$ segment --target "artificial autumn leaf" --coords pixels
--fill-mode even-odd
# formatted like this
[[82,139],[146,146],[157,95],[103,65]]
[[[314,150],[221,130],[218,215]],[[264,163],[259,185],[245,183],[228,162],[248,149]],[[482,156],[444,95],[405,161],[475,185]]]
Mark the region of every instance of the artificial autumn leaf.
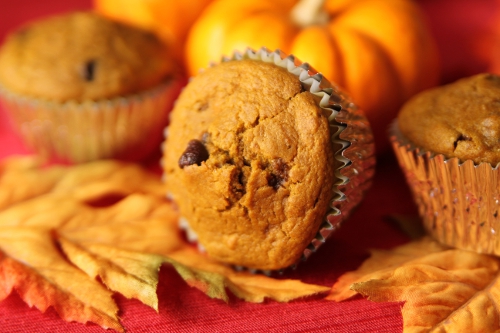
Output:
[[[246,272],[237,272],[231,268],[210,259],[193,249],[188,247],[184,247],[169,254],[169,258],[187,267],[196,267],[197,270],[213,273],[218,275],[218,277],[206,279],[209,284],[208,286],[202,281],[191,282],[187,279],[188,283],[202,290],[213,290],[218,292],[226,287],[235,295],[240,298],[250,302],[262,302],[266,297],[281,302],[287,302],[294,299],[327,292],[330,288],[321,286],[306,284],[297,280],[285,279],[274,279],[263,275]],[[227,299],[226,293],[220,293],[221,297],[216,298]],[[221,275],[224,279],[219,279]]]
[[[0,210],[5,208],[17,202],[25,200],[50,191],[64,169],[56,167],[44,170],[38,170],[39,162],[36,158],[12,158],[6,159],[0,163]],[[19,184],[37,184],[37,187],[31,187],[19,186]]]
[[310,285],[298,281],[276,280],[268,277],[235,271],[200,254],[185,242],[178,229],[178,216],[171,202],[165,198],[165,190],[159,178],[136,165],[113,161],[104,161],[69,167],[54,166],[42,168],[34,158],[9,158],[0,163],[0,302],[15,290],[26,303],[44,311],[51,305],[66,321],[93,322],[103,327],[123,331],[117,313],[119,309],[112,298],[113,292],[118,292],[129,298],[135,298],[158,311],[157,288],[159,267],[164,263],[170,263],[189,284],[201,290],[211,297],[227,300],[226,288],[247,301],[260,302],[266,297],[282,302],[327,291],[326,287]]
[[437,243],[430,238],[426,237],[388,251],[376,250],[372,251],[372,256],[363,263],[358,270],[344,274],[334,286],[327,299],[341,301],[360,294],[375,302],[405,302],[402,311],[404,332],[500,332],[500,260],[494,257],[456,249],[451,249]]
[[[107,161],[72,167],[39,168],[34,160],[25,158],[8,160],[2,165],[0,179],[1,188],[7,207],[0,211],[0,247],[3,258],[1,268],[0,285],[4,291],[0,298],[4,300],[14,288],[26,303],[43,311],[52,305],[64,320],[83,322],[92,321],[106,328],[122,331],[117,314],[118,308],[112,297],[113,290],[137,299],[157,309],[156,287],[158,280],[158,271],[164,259],[158,255],[147,251],[168,252],[182,244],[174,227],[177,216],[170,203],[163,199],[164,189],[157,177],[131,164]],[[48,175],[48,180],[44,180],[43,193],[37,186],[38,180]],[[104,285],[95,280],[98,275]],[[150,237],[146,240],[136,239],[142,237]],[[17,192],[16,187],[26,189]]]

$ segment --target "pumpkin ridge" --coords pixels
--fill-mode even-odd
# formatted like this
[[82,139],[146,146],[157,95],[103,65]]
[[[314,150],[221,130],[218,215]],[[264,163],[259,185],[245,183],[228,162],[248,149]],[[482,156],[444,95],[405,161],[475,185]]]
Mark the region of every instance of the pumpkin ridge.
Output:
[[[401,0],[365,0],[361,3],[356,3],[349,8],[349,15],[344,16],[339,24],[358,29],[376,40],[378,44],[383,45],[390,55],[391,62],[395,67],[401,79],[402,99],[406,100],[414,94],[437,83],[437,77],[433,77],[437,66],[432,60],[438,56],[430,34],[422,20],[423,14],[413,1]],[[416,47],[420,48],[417,53],[403,55],[400,51],[404,49],[412,49]],[[382,24],[375,29],[369,22],[383,20]],[[393,41],[401,38],[402,47]],[[420,52],[427,55],[427,57],[416,57]],[[383,26],[389,21],[390,30]],[[424,73],[418,69],[431,69]],[[360,20],[359,18],[367,17],[369,13],[368,19]],[[405,31],[412,32],[406,36]]]
[[[402,99],[402,88],[400,78],[396,73],[394,65],[387,56],[385,52],[375,40],[369,36],[351,27],[343,26],[335,32],[335,36],[339,39],[339,50],[343,54],[345,61],[344,67],[346,71],[345,84],[344,89],[350,92],[354,102],[358,104],[363,109],[375,110],[369,120],[371,123],[379,124],[383,122],[386,110],[392,110],[397,108]],[[385,136],[386,130],[384,126],[381,127],[373,126],[373,131],[375,136],[381,138]],[[376,57],[370,57],[367,55],[376,55]],[[381,100],[380,96],[386,97]]]
[[398,94],[395,94],[391,97],[397,96],[397,103],[402,103],[404,98],[404,93],[403,89],[404,85],[404,79],[400,74],[394,63],[392,54],[389,49],[388,49],[375,38],[364,31],[355,27],[351,27],[350,29],[358,34],[361,38],[367,40],[375,48],[379,51],[379,55],[383,56],[386,59],[385,64],[386,66],[384,75],[390,74],[395,79],[397,84],[392,87],[396,90]]
[[337,59],[339,63],[337,69],[338,67],[338,74],[336,81],[335,81],[339,86],[344,87],[346,83],[346,78],[345,67],[344,65],[345,61],[344,56],[342,52],[340,52],[340,47],[338,42],[334,36],[333,34],[329,33],[327,28],[326,26],[322,28],[324,28],[330,44],[330,47],[335,51],[333,52],[337,55]]

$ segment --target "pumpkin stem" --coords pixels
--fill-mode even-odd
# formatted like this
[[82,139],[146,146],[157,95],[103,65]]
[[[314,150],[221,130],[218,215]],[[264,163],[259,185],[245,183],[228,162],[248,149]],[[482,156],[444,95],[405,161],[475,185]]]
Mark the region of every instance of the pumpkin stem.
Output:
[[324,11],[323,7],[325,0],[301,0],[291,9],[291,18],[294,23],[302,27],[306,27],[312,25],[319,25],[326,24],[329,18],[327,13]]

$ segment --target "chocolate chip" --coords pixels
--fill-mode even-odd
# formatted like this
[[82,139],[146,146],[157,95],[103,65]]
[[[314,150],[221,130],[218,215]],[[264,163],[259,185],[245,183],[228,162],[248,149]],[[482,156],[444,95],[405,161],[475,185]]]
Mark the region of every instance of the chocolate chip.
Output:
[[288,172],[289,168],[287,164],[280,158],[276,159],[274,159],[271,163],[271,168],[272,166],[273,173],[277,174],[279,177],[286,181],[288,178]]
[[285,182],[287,181],[289,168],[287,164],[281,159],[280,158],[278,159],[274,159],[271,163],[271,172],[267,178],[268,184],[268,185],[272,187],[276,190]]
[[267,181],[269,186],[274,188],[276,190],[279,188],[282,182],[282,179],[281,179],[277,176],[274,174],[269,174],[268,178],[267,176]]
[[86,81],[93,81],[95,77],[96,61],[94,60],[90,60],[85,63],[83,68],[82,75]]
[[190,140],[187,147],[181,156],[178,162],[179,168],[183,168],[187,166],[195,164],[199,166],[204,161],[208,160],[209,155],[207,150],[201,141],[197,140]]

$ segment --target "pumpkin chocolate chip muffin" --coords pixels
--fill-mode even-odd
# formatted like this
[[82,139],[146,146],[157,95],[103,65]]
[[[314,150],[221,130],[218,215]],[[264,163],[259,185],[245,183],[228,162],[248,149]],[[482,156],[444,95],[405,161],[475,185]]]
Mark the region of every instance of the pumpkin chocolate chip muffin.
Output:
[[[320,107],[321,94],[316,95],[294,74],[282,67],[291,62],[279,59],[286,64],[282,66],[256,59],[257,55],[249,51],[250,58],[224,62],[205,71],[191,81],[183,91],[174,108],[168,132],[163,163],[168,190],[178,205],[183,217],[198,237],[199,242],[211,257],[224,262],[249,268],[268,270],[282,269],[297,262],[325,222],[327,213],[334,214],[331,207],[336,185],[342,183],[338,170],[346,166],[346,162],[336,157],[347,145],[335,133],[346,128],[333,120],[337,111]],[[335,104],[337,108],[342,108],[341,104]]]
[[[103,17],[91,12],[75,12],[29,23],[10,34],[0,49],[0,84],[4,102],[19,130],[31,147],[43,155],[78,162],[101,158],[116,157],[120,158],[132,155],[144,156],[157,146],[162,130],[166,123],[166,109],[178,87],[172,80],[177,74],[169,49],[153,34]],[[145,141],[144,131],[154,136],[154,146]]]
[[417,204],[426,229],[438,240],[450,246],[486,253],[500,255],[500,242],[497,234],[500,230],[499,210],[500,188],[500,172],[497,166],[500,161],[500,144],[498,140],[500,131],[500,77],[492,74],[482,74],[463,79],[451,84],[426,91],[414,97],[404,106],[391,130],[391,139],[400,164],[404,171]]
[[485,162],[495,165],[500,162],[500,144],[499,140],[500,130],[500,77],[492,74],[481,74],[470,78],[463,79],[453,84],[440,87],[417,96],[403,107],[398,117],[399,128],[404,135],[417,146],[433,152],[442,154],[449,158],[456,157],[463,161],[472,160],[477,164]]

